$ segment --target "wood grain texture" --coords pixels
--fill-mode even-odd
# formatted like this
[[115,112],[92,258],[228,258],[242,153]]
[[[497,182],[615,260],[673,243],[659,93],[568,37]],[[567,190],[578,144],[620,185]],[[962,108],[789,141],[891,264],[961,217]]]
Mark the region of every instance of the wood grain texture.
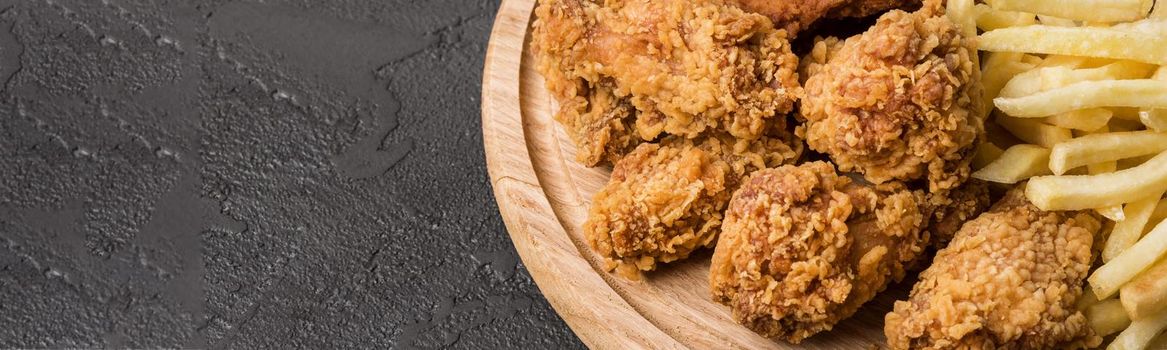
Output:
[[534,0],[504,0],[495,22],[486,56],[482,95],[482,121],[487,164],[498,205],[516,249],[546,298],[583,341],[593,348],[692,348],[811,349],[870,348],[874,344],[883,344],[883,316],[896,298],[905,298],[909,283],[896,284],[857,314],[836,326],[834,330],[813,337],[796,346],[766,339],[733,322],[728,308],[711,301],[708,284],[711,251],[699,252],[688,259],[651,272],[642,282],[630,282],[600,269],[602,259],[588,248],[581,227],[593,194],[607,182],[610,168],[588,168],[574,162],[575,150],[564,131],[551,119],[555,106],[533,64],[528,45]]

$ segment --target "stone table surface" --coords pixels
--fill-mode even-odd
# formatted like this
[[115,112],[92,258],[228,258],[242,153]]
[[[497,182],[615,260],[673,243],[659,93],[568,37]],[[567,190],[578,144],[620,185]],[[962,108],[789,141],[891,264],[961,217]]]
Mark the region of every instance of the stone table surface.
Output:
[[478,348],[579,348],[583,346],[544,300],[514,252],[496,207],[485,168],[480,128],[479,99],[483,55],[499,0],[0,0],[0,177],[0,348]]

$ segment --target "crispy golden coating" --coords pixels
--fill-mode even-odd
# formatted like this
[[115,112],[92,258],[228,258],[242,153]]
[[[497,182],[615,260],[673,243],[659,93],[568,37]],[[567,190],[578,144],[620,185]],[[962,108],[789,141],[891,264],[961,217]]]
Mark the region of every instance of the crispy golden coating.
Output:
[[1091,246],[1100,226],[1099,220],[1090,211],[1068,212],[1047,212],[1037,209],[1024,198],[1022,186],[1018,186],[986,213],[967,223],[958,231],[949,245],[938,253],[931,266],[922,273],[908,300],[896,302],[894,310],[886,316],[885,331],[891,349],[988,349],[993,348],[1026,349],[1064,348],[1098,345],[1101,341],[1088,326],[1085,316],[1074,308],[1091,264]]
[[818,332],[829,329],[840,320],[851,315],[891,281],[901,279],[907,266],[920,254],[926,241],[920,234],[922,192],[908,190],[895,182],[875,187],[838,175],[828,162],[811,162],[797,166],[789,165],[755,172],[734,195],[728,209],[711,268],[710,283],[714,300],[730,306],[737,321],[765,336],[781,338],[796,343]]
[[576,160],[584,165],[593,166],[603,163],[613,164],[643,141],[635,132],[636,110],[627,99],[616,97],[612,92],[612,88],[605,86],[592,86],[581,80],[577,88],[587,97],[579,96],[563,99],[559,111],[553,116],[562,125],[577,148]]
[[613,160],[636,143],[635,136],[650,141],[667,134],[696,138],[707,132],[725,131],[736,137],[751,140],[761,137],[772,120],[784,118],[801,92],[796,73],[797,57],[792,54],[784,31],[776,29],[768,18],[727,5],[721,0],[680,1],[614,0],[599,2],[584,0],[541,0],[537,9],[532,45],[538,60],[537,67],[562,108],[556,116],[583,150],[579,159],[586,164],[594,164],[603,159]]
[[657,264],[685,258],[695,249],[712,246],[720,229],[722,215],[732,193],[746,175],[758,169],[792,162],[801,154],[801,144],[790,140],[791,134],[780,134],[776,137],[764,137],[750,142],[725,135],[694,140],[672,136],[659,143],[643,143],[616,164],[609,183],[595,195],[584,229],[589,244],[606,260],[609,271],[616,269],[625,277],[637,279],[642,271],[654,270]]
[[963,38],[955,24],[942,16],[933,16],[937,8],[927,7],[913,14],[896,10],[885,14],[866,32],[840,43],[836,38],[820,41],[804,61],[806,95],[802,102],[800,114],[806,121],[805,135],[811,149],[828,154],[842,171],[857,171],[876,184],[893,180],[908,181],[926,178],[931,192],[956,188],[968,177],[970,154],[983,129],[981,117],[979,73],[972,62],[975,53],[974,38]]
[[782,0],[732,0],[735,4],[748,11],[757,13],[767,16],[775,23],[776,27],[785,29],[792,38],[823,17],[840,18],[866,17],[890,9],[904,9],[920,5],[920,1],[916,0],[802,0],[798,1]]
[[991,204],[988,186],[986,182],[970,178],[961,186],[949,191],[942,191],[938,193],[929,193],[926,197],[929,205],[930,219],[925,228],[933,245],[938,248],[943,248],[964,223],[976,217],[989,208]]

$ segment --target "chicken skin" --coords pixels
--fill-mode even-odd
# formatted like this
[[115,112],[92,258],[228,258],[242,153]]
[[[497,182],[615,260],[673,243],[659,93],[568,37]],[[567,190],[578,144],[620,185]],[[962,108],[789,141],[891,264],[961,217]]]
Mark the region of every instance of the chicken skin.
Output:
[[561,104],[556,116],[580,148],[579,160],[587,165],[617,160],[637,144],[669,135],[697,138],[708,132],[724,132],[741,139],[754,140],[762,137],[772,120],[784,118],[802,92],[797,77],[797,56],[793,55],[785,32],[776,28],[766,16],[747,12],[718,0],[683,1],[679,0],[541,0],[537,8],[532,43],[537,60],[537,69],[544,76],[548,89]]
[[737,5],[746,10],[764,15],[770,18],[778,28],[785,29],[790,36],[794,37],[822,18],[846,18],[867,17],[891,9],[904,9],[920,5],[920,0],[733,0]]
[[1101,224],[1091,211],[1051,212],[1041,211],[1025,199],[1022,185],[1012,190],[986,213],[964,224],[947,247],[939,251],[931,266],[922,273],[908,300],[896,302],[893,311],[885,317],[885,331],[891,349],[1036,349],[1096,346],[1102,341],[1090,328],[1084,315],[1075,308],[1092,261],[1091,247]]
[[960,186],[968,177],[972,151],[983,133],[981,116],[979,73],[974,64],[976,50],[973,38],[964,38],[957,26],[941,14],[939,1],[928,1],[920,11],[910,13],[894,10],[883,15],[863,34],[841,41],[831,38],[819,41],[803,63],[806,97],[802,100],[800,115],[806,122],[803,132],[811,149],[827,154],[841,170],[861,173],[871,182],[927,180],[929,191],[939,194]]
[[723,213],[731,195],[746,175],[758,169],[789,163],[797,159],[803,150],[800,143],[790,141],[791,135],[776,126],[771,135],[750,141],[722,135],[694,140],[681,137],[669,137],[659,143],[643,143],[616,164],[609,183],[595,195],[584,230],[588,242],[605,260],[607,270],[613,270],[630,279],[639,279],[641,272],[655,269],[659,263],[666,263],[687,257],[694,250],[713,245],[720,230]]
[[920,227],[925,217],[921,211],[922,191],[912,191],[897,183],[870,185],[839,175],[830,163],[812,162],[796,166],[790,165],[755,172],[732,197],[714,255],[710,275],[713,299],[730,307],[737,321],[764,336],[779,338],[796,343],[818,332],[831,329],[835,323],[851,315],[891,281],[900,279],[924,249],[927,240],[922,237]]

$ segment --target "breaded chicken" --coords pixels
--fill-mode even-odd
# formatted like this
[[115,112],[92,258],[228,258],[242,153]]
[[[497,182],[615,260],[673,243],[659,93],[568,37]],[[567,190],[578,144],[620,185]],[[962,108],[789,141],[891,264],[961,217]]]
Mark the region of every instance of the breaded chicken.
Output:
[[929,1],[921,11],[913,13],[894,10],[883,15],[864,33],[841,42],[830,38],[820,41],[804,61],[805,95],[799,113],[806,122],[804,132],[810,148],[829,155],[841,171],[860,172],[871,182],[927,180],[930,193],[956,188],[968,178],[970,155],[984,130],[980,110],[981,91],[979,76],[973,61],[976,51],[973,38],[964,38],[955,24],[939,13],[939,1]]
[[976,217],[988,209],[991,203],[987,182],[970,178],[962,185],[950,191],[943,191],[939,193],[930,193],[926,196],[930,220],[924,229],[929,235],[932,245],[937,248],[943,248],[964,223]]
[[560,100],[560,110],[553,116],[562,125],[577,148],[576,160],[588,167],[606,163],[613,164],[643,141],[635,131],[636,110],[627,99],[615,96],[610,86],[593,86],[582,80],[577,80],[573,91],[580,91],[584,96],[566,97]]
[[728,135],[693,140],[680,137],[670,137],[659,143],[643,143],[616,164],[609,183],[595,195],[584,229],[588,242],[606,261],[606,267],[632,279],[639,279],[641,271],[654,270],[658,264],[685,258],[695,249],[712,246],[720,229],[723,213],[731,195],[746,175],[758,169],[793,162],[802,152],[802,144],[789,140],[792,136],[776,127],[773,135],[751,141],[736,139]]
[[903,278],[905,271],[924,249],[927,240],[919,233],[924,216],[920,209],[923,196],[922,191],[912,191],[897,183],[873,186],[837,174],[833,166],[825,162],[811,162],[796,166],[790,165],[755,172],[732,197],[713,259],[710,276],[713,299],[731,307],[735,320],[764,336],[779,338],[796,343],[818,332],[831,329],[835,323],[851,315],[891,281]]
[[678,0],[541,0],[537,8],[532,45],[538,61],[537,67],[561,107],[556,116],[583,150],[579,159],[591,166],[602,160],[614,160],[639,141],[651,141],[671,134],[695,139],[708,132],[726,132],[734,137],[751,140],[761,137],[772,120],[785,118],[802,92],[797,77],[797,56],[792,54],[785,32],[775,28],[766,16],[746,12],[721,0],[682,1]]
[[733,0],[734,3],[746,10],[764,15],[770,18],[778,28],[785,29],[790,36],[794,37],[822,18],[850,18],[870,16],[891,9],[904,9],[919,6],[920,0]]
[[989,349],[993,348],[1024,349],[1067,348],[1098,345],[1101,339],[1093,333],[1084,315],[1075,308],[1092,261],[1091,247],[1101,226],[1098,218],[1090,211],[1064,212],[1042,212],[1025,199],[1022,185],[1012,190],[986,213],[964,224],[947,247],[939,251],[931,266],[922,273],[908,300],[896,302],[893,311],[885,317],[885,332],[891,349]]

